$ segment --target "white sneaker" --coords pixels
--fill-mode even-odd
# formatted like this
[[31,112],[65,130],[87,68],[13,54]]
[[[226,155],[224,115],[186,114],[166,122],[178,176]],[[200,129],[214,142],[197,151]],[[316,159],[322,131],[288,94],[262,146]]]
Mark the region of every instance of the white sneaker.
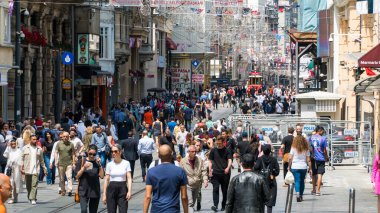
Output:
[[32,205],[36,205],[36,201],[34,200],[32,200],[31,203]]

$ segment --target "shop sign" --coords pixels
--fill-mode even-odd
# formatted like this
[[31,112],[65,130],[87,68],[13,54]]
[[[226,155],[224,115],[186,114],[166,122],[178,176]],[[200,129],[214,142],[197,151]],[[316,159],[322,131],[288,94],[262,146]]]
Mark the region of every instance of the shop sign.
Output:
[[159,56],[158,61],[158,68],[164,68],[166,63],[166,60],[164,56]]
[[193,74],[192,77],[192,82],[195,83],[204,83],[204,75],[202,74]]
[[71,90],[71,88],[72,84],[70,79],[64,79],[62,82],[62,89],[67,90]]
[[84,65],[89,64],[89,35],[87,34],[78,34],[78,44],[77,42],[78,48],[78,62],[77,60],[78,65]]
[[100,86],[105,85],[107,84],[107,80],[105,76],[98,76],[95,75],[91,76],[91,85],[94,86]]

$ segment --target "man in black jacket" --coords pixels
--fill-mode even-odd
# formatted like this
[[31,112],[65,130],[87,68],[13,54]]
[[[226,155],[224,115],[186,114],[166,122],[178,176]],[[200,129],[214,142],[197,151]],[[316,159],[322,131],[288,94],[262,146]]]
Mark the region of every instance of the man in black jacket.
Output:
[[241,158],[241,162],[244,172],[234,177],[231,181],[228,188],[227,200],[226,207],[226,213],[264,213],[265,208],[265,204],[269,201],[270,197],[270,193],[267,185],[263,177],[257,174],[252,171],[252,167],[254,166],[254,156],[251,154],[246,154]]
[[123,149],[124,154],[124,158],[130,162],[131,170],[131,175],[133,179],[133,177],[135,166],[135,161],[139,159],[138,152],[138,140],[133,137],[133,133],[134,132],[130,131],[128,133],[128,138],[123,140],[119,140],[118,142],[121,146]]

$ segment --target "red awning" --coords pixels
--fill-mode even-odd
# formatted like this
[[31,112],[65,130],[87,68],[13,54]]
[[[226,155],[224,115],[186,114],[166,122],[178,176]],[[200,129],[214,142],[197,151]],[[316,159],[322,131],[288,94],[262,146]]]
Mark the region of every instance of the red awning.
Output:
[[167,37],[166,38],[166,45],[167,49],[172,50],[177,50],[177,46],[176,44],[171,38]]
[[380,68],[380,44],[379,44],[373,48],[364,55],[358,60],[358,63],[359,67],[379,68]]

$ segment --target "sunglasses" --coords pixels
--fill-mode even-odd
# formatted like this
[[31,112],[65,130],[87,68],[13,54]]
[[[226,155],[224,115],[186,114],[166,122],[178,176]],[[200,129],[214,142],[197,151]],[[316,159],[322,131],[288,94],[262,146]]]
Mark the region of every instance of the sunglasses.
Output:
[[89,156],[95,156],[97,154],[95,153],[88,153]]
[[112,153],[118,153],[118,150],[112,150]]

